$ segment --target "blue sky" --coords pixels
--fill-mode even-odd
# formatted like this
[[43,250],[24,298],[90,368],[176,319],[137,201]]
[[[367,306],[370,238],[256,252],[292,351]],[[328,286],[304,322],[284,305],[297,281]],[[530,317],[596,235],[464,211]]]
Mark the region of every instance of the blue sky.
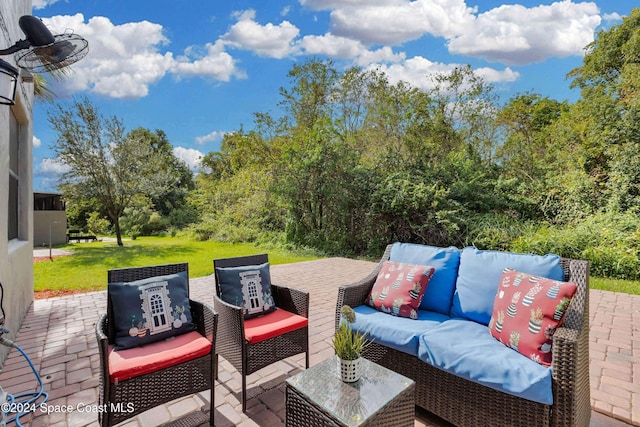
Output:
[[[52,86],[62,102],[74,96],[88,96],[105,116],[118,116],[130,130],[139,127],[165,130],[176,155],[197,171],[199,156],[219,149],[222,134],[241,128],[251,129],[255,112],[270,112],[277,117],[278,89],[289,84],[286,75],[293,65],[310,57],[333,58],[339,68],[355,65],[384,70],[392,82],[403,80],[421,88],[428,88],[427,75],[452,69],[457,65],[468,64],[488,82],[492,83],[504,101],[521,92],[532,91],[554,99],[575,101],[578,94],[570,90],[565,74],[582,63],[583,48],[593,40],[596,31],[619,23],[637,4],[637,0],[558,1],[522,0],[511,3],[494,0],[290,0],[286,1],[136,0],[33,0],[33,15],[41,18],[55,35],[70,29],[89,40],[90,53],[73,67],[67,81]],[[36,104],[34,115],[34,191],[55,191],[62,166],[54,159],[50,148],[57,138],[47,121],[48,104]]]

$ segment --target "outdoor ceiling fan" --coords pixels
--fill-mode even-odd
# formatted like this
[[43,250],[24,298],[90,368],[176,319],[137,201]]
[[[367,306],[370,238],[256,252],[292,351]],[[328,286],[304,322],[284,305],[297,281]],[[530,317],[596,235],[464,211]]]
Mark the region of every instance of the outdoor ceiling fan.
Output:
[[[88,54],[88,42],[80,36],[69,32],[53,36],[40,19],[27,15],[19,17],[19,25],[27,39],[17,41],[13,46],[5,49],[0,49],[0,57],[16,53],[16,64],[22,69],[38,73],[55,71],[78,61]],[[20,71],[10,63],[0,59],[0,78],[7,78],[8,84],[4,84],[0,80],[0,105],[14,105],[18,78]]]
[[[49,31],[41,20],[30,15],[20,16],[19,23],[20,27],[26,36],[25,40],[20,40],[9,48],[0,50],[0,57],[19,52],[16,56],[17,66],[35,72],[48,72],[68,66],[82,59],[88,52],[88,42],[80,36],[72,33],[54,35]],[[19,51],[26,50],[26,52]]]

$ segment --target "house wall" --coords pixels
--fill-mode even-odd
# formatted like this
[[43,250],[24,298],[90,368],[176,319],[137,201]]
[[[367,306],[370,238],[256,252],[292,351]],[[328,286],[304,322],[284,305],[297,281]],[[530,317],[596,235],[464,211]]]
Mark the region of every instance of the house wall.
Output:
[[[1,292],[5,319],[4,327],[10,331],[5,337],[13,340],[33,299],[33,234],[32,227],[33,197],[32,193],[33,83],[25,82],[19,77],[15,106],[0,105],[0,279],[4,292]],[[9,150],[10,116],[12,112],[18,122],[19,155],[18,222],[18,239],[8,240],[9,162]],[[31,0],[1,0],[0,5],[0,47],[5,48],[11,46],[18,40],[26,38],[17,24],[20,16],[31,14]],[[9,350],[6,346],[0,346],[0,364],[2,364]],[[12,54],[1,58],[15,66],[15,60]]]
[[33,242],[35,246],[48,246],[50,242],[53,245],[63,244],[66,243],[66,231],[67,227],[66,216],[66,211],[48,210],[33,210]]

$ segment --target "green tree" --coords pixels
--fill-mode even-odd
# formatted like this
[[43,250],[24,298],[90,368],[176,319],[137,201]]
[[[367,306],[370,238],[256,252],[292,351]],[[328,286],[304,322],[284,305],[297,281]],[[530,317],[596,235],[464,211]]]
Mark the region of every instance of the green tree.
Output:
[[640,126],[638,122],[640,115],[640,25],[640,9],[635,8],[628,17],[624,17],[622,23],[599,31],[595,40],[589,45],[582,65],[571,71],[568,76],[573,79],[571,86],[581,89],[581,100],[577,103],[574,119],[587,125],[583,146],[586,173],[597,178],[596,184],[603,193],[602,199],[609,200],[607,208],[620,211],[630,208],[640,209],[640,160],[637,155],[640,150]]
[[179,227],[186,225],[184,221],[190,222],[195,219],[193,213],[191,213],[192,207],[187,204],[186,199],[188,192],[195,188],[193,174],[185,162],[177,158],[173,153],[173,148],[164,131],[157,129],[153,132],[144,128],[138,128],[133,130],[129,133],[128,137],[145,144],[149,144],[153,151],[158,157],[160,162],[159,167],[164,170],[171,171],[172,176],[175,177],[175,183],[162,191],[155,194],[151,195],[151,203],[154,209],[165,218],[173,218],[172,225]]
[[119,221],[126,208],[130,206],[134,197],[141,194],[156,195],[167,191],[176,181],[175,171],[163,169],[163,158],[148,144],[144,143],[134,136],[125,134],[124,124],[116,117],[104,118],[88,99],[74,100],[71,105],[57,104],[49,113],[49,122],[58,135],[53,148],[60,162],[69,167],[61,179],[61,187],[67,200],[82,198],[95,198],[107,214],[113,224],[119,246],[123,245]]

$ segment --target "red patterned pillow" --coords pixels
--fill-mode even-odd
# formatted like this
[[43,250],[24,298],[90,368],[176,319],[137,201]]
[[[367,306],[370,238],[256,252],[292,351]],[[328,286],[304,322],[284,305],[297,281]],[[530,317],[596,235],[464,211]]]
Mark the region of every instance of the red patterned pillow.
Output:
[[495,300],[491,319],[489,325],[489,333],[501,342],[542,365],[550,366],[552,357],[552,338],[556,328],[560,326],[571,301],[577,289],[577,285],[569,282],[562,282],[523,273],[510,269],[505,269],[500,282]]
[[367,304],[379,310],[392,315],[417,319],[417,311],[430,279],[435,271],[434,267],[385,261],[368,297]]

